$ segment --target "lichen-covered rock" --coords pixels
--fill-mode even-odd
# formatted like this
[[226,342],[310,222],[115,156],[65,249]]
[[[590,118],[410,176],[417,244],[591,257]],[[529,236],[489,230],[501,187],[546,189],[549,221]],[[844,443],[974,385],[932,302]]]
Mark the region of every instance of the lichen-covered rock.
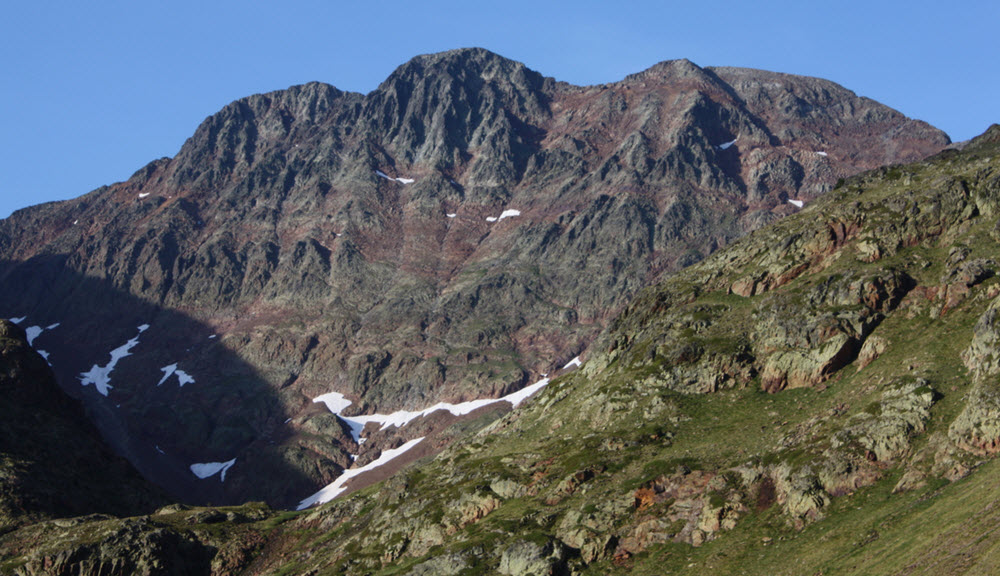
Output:
[[[872,274],[852,274],[829,276],[806,293],[800,302],[785,295],[770,297],[754,328],[754,353],[761,365],[761,384],[764,391],[773,392],[788,388],[813,386],[823,381],[857,357],[867,337],[889,312],[895,309],[915,282],[904,272],[888,268]],[[794,306],[805,306],[804,310],[796,311]]]
[[[42,548],[25,555],[24,563],[14,571],[20,576],[38,576],[54,574],[71,574],[85,576],[173,576],[198,576],[209,573],[211,560],[215,552],[189,536],[154,525],[143,519],[103,521],[97,524],[83,524],[65,536],[61,544]],[[83,540],[77,544],[72,541],[74,536]],[[95,542],[93,532],[100,534]]]
[[469,564],[467,557],[468,553],[459,553],[457,554],[450,554],[433,557],[412,567],[406,574],[406,576],[455,576],[465,573]]
[[888,340],[878,335],[874,334],[866,339],[858,354],[857,363],[858,370],[865,368],[877,359],[881,355],[885,353],[889,346]]
[[815,349],[803,350],[776,351],[767,357],[761,372],[761,388],[768,392],[776,392],[786,389],[812,386],[821,382],[855,358],[858,346],[857,341],[845,334],[837,334]]
[[977,454],[991,454],[1000,452],[1000,317],[1000,298],[993,301],[976,323],[971,344],[963,353],[963,359],[972,376],[973,387],[962,411],[949,428],[949,437],[961,448]]
[[780,465],[771,470],[771,476],[774,482],[778,495],[778,502],[782,505],[796,527],[802,527],[805,523],[814,521],[822,517],[824,508],[830,504],[830,496],[823,487],[818,477],[809,465],[797,469],[787,465]]
[[506,478],[499,478],[494,480],[490,484],[490,489],[502,499],[506,499],[518,497],[524,495],[527,491],[526,487],[514,480]]
[[936,393],[926,380],[918,380],[888,387],[877,404],[872,405],[869,411],[863,412],[854,417],[851,424],[844,430],[834,435],[831,445],[834,449],[855,441],[865,452],[866,457],[871,460],[883,462],[897,460],[905,456],[909,449],[912,437],[924,431]]
[[516,540],[504,549],[500,557],[498,572],[507,576],[531,576],[555,574],[564,566],[565,558],[565,549],[556,541],[547,541],[541,544],[532,541]]
[[635,491],[635,507],[640,519],[629,533],[624,536],[619,543],[619,548],[631,554],[639,552],[651,545],[668,541],[683,542],[697,546],[716,538],[719,532],[734,528],[738,519],[746,510],[735,487],[729,485],[723,476],[712,472],[695,471],[682,467],[675,474],[660,477]]

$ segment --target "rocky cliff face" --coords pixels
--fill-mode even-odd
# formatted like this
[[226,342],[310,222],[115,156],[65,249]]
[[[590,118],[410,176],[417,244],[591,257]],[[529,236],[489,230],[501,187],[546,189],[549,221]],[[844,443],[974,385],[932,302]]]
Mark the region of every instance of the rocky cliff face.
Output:
[[[129,179],[73,200],[22,210],[0,224],[0,315],[26,317],[25,326],[60,326],[39,336],[64,389],[85,402],[105,436],[143,472],[189,501],[231,502],[259,497],[286,506],[337,477],[359,452],[363,461],[398,439],[359,446],[342,423],[311,400],[332,390],[350,397],[354,413],[424,408],[437,402],[499,396],[524,386],[582,351],[642,286],[700,260],[733,239],[799,209],[788,200],[813,202],[840,178],[887,163],[918,160],[948,144],[945,134],[826,81],[743,69],[703,69],[687,61],[668,61],[616,83],[582,88],[561,83],[487,51],[475,49],[420,56],[402,66],[371,94],[361,96],[316,83],[238,100],[204,122],[175,157],[152,162]],[[849,319],[831,311],[818,337],[825,343],[806,365],[791,354],[765,368],[773,389],[811,383],[848,359],[907,282],[887,272],[841,291],[883,289],[888,295]],[[191,473],[191,464],[215,465],[218,474],[203,481]],[[756,371],[734,363],[724,378],[747,379]],[[782,278],[764,277],[739,290],[755,291]],[[830,295],[825,305],[835,311],[842,296]],[[222,483],[220,467],[235,458]]]

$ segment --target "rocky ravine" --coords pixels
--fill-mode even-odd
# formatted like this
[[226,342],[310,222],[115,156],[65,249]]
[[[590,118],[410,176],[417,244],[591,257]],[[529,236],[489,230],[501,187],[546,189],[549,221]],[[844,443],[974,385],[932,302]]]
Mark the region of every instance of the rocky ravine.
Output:
[[[144,473],[186,501],[239,502],[253,497],[287,507],[339,475],[358,452],[362,463],[402,441],[391,437],[358,447],[343,424],[311,399],[334,390],[349,397],[355,413],[424,408],[442,400],[455,402],[510,393],[579,354],[642,286],[690,264],[745,233],[798,210],[789,200],[811,203],[843,177],[887,163],[918,160],[948,144],[945,134],[827,81],[742,69],[703,69],[685,60],[665,62],[613,84],[579,87],[561,83],[487,51],[473,48],[414,58],[366,96],[315,83],[238,100],[204,122],[175,157],[156,160],[125,181],[72,200],[21,210],[0,224],[0,315],[26,317],[25,327],[60,325],[38,336],[65,390],[82,399],[105,436]],[[194,477],[190,465],[230,463],[224,482]]]

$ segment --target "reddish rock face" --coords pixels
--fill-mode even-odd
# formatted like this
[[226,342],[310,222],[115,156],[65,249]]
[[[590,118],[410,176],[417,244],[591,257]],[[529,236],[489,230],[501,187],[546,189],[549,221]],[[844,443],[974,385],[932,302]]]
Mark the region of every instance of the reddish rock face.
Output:
[[[339,421],[313,406],[312,397],[336,390],[354,401],[350,411],[421,409],[442,400],[457,401],[509,393],[578,355],[639,288],[790,212],[831,188],[838,178],[886,163],[920,159],[949,143],[944,133],[827,81],[744,69],[703,69],[685,60],[665,62],[613,84],[579,87],[561,83],[483,50],[462,50],[414,58],[366,96],[315,83],[238,100],[204,122],[175,157],[156,160],[127,180],[72,200],[22,210],[0,224],[0,315],[27,316],[29,324],[61,326],[42,337],[64,389],[84,399],[105,435],[144,472],[188,501],[266,499],[280,505],[292,504],[351,464],[350,454],[362,451]],[[134,336],[139,324],[150,324],[137,346],[115,366],[107,398],[79,385],[78,377]],[[225,482],[197,480],[187,469],[191,463],[225,462],[235,457]],[[173,364],[196,380],[182,387],[174,380],[158,385],[163,367]],[[851,232],[842,226],[832,231],[834,245]],[[753,283],[733,291],[755,291]]]

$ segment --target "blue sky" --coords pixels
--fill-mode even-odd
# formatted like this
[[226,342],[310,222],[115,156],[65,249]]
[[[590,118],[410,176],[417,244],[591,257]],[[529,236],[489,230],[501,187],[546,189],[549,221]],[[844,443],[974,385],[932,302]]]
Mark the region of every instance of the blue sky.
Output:
[[79,196],[97,187],[123,180],[152,159],[174,155],[203,119],[237,98],[316,80],[361,93],[372,91],[393,69],[415,55],[461,47],[482,46],[557,79],[581,85],[613,81],[667,59],[687,58],[702,66],[743,66],[826,78],[945,130],[955,141],[970,138],[1000,119],[1000,41],[996,33],[1000,2],[975,0],[951,3],[915,1],[904,2],[676,1],[560,2],[509,0],[497,3],[440,0],[345,2],[302,0],[267,2],[216,0],[112,0],[96,3],[7,1],[0,27],[0,114],[0,218],[25,205]]

